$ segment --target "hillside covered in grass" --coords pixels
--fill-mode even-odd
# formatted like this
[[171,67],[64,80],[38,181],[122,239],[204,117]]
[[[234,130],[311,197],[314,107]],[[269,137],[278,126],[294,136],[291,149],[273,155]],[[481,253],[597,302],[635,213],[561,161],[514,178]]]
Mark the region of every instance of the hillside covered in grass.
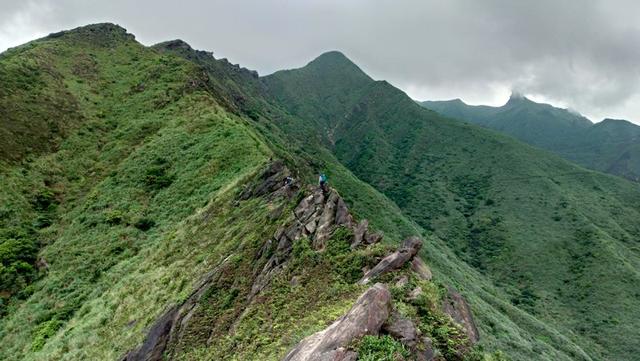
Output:
[[[117,25],[97,24],[51,35],[0,54],[0,104],[5,104],[0,132],[15,143],[4,143],[0,164],[0,358],[10,360],[134,360],[140,355],[187,360],[278,360],[347,314],[374,285],[361,283],[362,275],[395,251],[410,236],[424,241],[420,253],[433,277],[418,278],[406,265],[373,281],[385,283],[393,313],[411,321],[420,337],[418,345],[409,346],[387,331],[350,341],[345,352],[375,359],[391,357],[410,359],[424,351],[428,337],[438,360],[633,360],[637,337],[638,283],[639,191],[631,182],[586,170],[491,131],[449,120],[422,108],[386,82],[373,81],[339,52],[326,53],[304,68],[263,77],[175,40],[146,48]],[[448,314],[458,291],[468,302],[478,328],[474,346],[470,332]],[[320,171],[328,174],[333,196],[319,196],[313,186]],[[358,228],[366,218],[375,243],[353,246]],[[342,224],[334,208],[340,205],[353,218]],[[295,179],[292,188],[280,183],[286,175]]]
[[390,198],[413,220],[442,239],[456,254],[507,294],[512,304],[568,335],[594,359],[631,359],[638,335],[636,321],[633,315],[640,306],[637,290],[640,281],[638,277],[640,228],[638,224],[640,192],[637,185],[619,178],[587,170],[544,152],[478,127],[450,120],[417,105],[403,93],[386,82],[372,80],[339,52],[324,54],[301,69],[277,72],[264,79],[270,90],[291,112],[316,124],[325,144],[341,162],[357,176]]
[[467,105],[459,99],[448,101],[425,101],[420,104],[445,116],[476,124],[508,134],[527,143],[553,152],[566,159],[588,168],[620,176],[635,181],[640,181],[640,126],[624,120],[605,119],[601,122],[594,124],[588,119],[572,111],[534,102],[523,96],[514,94],[504,106],[499,107]]
[[[279,359],[302,338],[327,326],[348,309],[365,288],[356,284],[363,266],[376,261],[404,236],[421,233],[392,203],[342,168],[328,153],[321,161],[334,164],[336,178],[359,214],[370,216],[371,228],[384,230],[389,245],[348,254],[339,235],[331,238],[327,252],[312,251],[304,239],[296,244],[289,266],[248,302],[256,265],[267,260],[256,255],[281,225],[288,223],[292,206],[304,195],[296,192],[293,199],[248,193],[273,159],[284,158],[300,186],[313,177],[313,159],[284,139],[275,124],[287,115],[258,98],[244,99],[235,81],[245,83],[246,91],[257,92],[254,74],[220,61],[217,76],[181,57],[142,46],[122,28],[108,24],[98,24],[52,35],[8,51],[0,55],[1,74],[15,80],[32,70],[55,76],[45,77],[38,91],[56,93],[60,88],[71,107],[57,107],[64,116],[46,115],[46,128],[34,114],[46,114],[55,100],[41,99],[18,81],[3,84],[3,99],[17,109],[31,109],[12,112],[10,122],[1,123],[14,139],[20,136],[15,123],[51,142],[37,149],[20,140],[19,156],[3,157],[1,170],[0,307],[0,358],[7,360],[119,360],[142,344],[153,325],[169,310],[190,300],[192,295],[213,274],[223,275],[208,287],[199,303],[201,310],[180,342],[163,351],[180,359]],[[459,329],[439,313],[440,329],[434,344],[445,352],[462,340]],[[379,353],[378,344],[402,348],[398,342],[373,337],[362,352]],[[432,292],[424,302],[436,312],[440,305],[439,294]],[[424,320],[423,332],[435,332],[431,318]],[[50,125],[66,131],[50,135]],[[299,288],[288,284],[293,275]],[[260,115],[274,112],[273,120]]]

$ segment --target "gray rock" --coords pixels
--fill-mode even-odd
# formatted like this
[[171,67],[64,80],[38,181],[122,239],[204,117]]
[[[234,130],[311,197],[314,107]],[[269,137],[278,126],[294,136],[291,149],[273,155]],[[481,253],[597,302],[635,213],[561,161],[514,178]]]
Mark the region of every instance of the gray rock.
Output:
[[300,277],[298,276],[293,276],[290,281],[290,285],[293,287],[295,287],[299,285],[300,281]]
[[391,296],[385,285],[378,283],[371,287],[361,295],[348,312],[325,329],[304,339],[299,343],[284,357],[284,361],[344,360],[353,360],[354,355],[343,350],[354,340],[366,335],[376,335],[389,316]]
[[246,188],[240,195],[240,199],[245,200],[253,197],[264,196],[273,193],[284,188],[283,180],[287,177],[291,175],[291,173],[281,160],[276,160],[267,166],[267,167],[260,176],[255,184],[251,187]]
[[368,229],[368,222],[366,219],[362,219],[357,225],[354,230],[354,239],[351,245],[352,249],[357,247],[361,244],[363,243],[365,234],[367,233]]
[[327,241],[335,228],[336,207],[339,196],[336,191],[330,191],[328,198],[325,204],[319,220],[313,244],[316,250],[324,250]]
[[364,238],[364,243],[368,245],[377,243],[381,241],[383,237],[384,236],[380,233],[376,233],[378,232],[374,233],[367,233]]
[[402,276],[398,279],[397,280],[395,284],[395,287],[399,288],[403,288],[408,282],[408,277],[406,276]]
[[310,234],[314,233],[316,229],[316,221],[317,220],[313,219],[312,220],[308,222],[305,226],[306,231]]
[[351,351],[346,349],[342,347],[334,351],[328,352],[323,354],[318,358],[313,360],[322,361],[353,361],[357,360],[358,356],[357,352]]
[[412,261],[411,266],[412,271],[416,273],[421,279],[429,281],[432,279],[432,273],[428,266],[426,265],[422,259],[418,257],[414,257]]
[[401,316],[401,315],[396,312],[395,311],[383,326],[383,330],[406,346],[410,349],[412,349],[416,346],[417,342],[417,330],[413,322],[410,320]]
[[408,298],[410,301],[414,301],[418,299],[423,292],[422,288],[418,286],[409,293]]
[[454,321],[463,327],[470,341],[474,344],[479,341],[479,333],[474,321],[470,307],[462,295],[450,286],[448,292],[443,301],[443,311],[452,317]]
[[429,337],[423,337],[421,341],[422,343],[422,347],[420,347],[416,358],[419,361],[431,361],[435,360],[438,355],[438,351],[434,347],[432,341]]
[[337,199],[336,206],[335,223],[338,225],[347,227],[351,228],[353,224],[353,219],[343,199],[340,197]]
[[406,239],[398,250],[382,259],[379,263],[366,273],[363,278],[359,282],[359,284],[366,284],[372,279],[383,274],[401,267],[408,261],[415,256],[422,246],[422,241],[416,237],[411,237]]

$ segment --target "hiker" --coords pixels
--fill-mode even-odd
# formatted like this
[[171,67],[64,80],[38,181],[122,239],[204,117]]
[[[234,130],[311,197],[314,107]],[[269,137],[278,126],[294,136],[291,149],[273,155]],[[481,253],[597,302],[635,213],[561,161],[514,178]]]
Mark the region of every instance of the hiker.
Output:
[[327,178],[325,174],[323,173],[321,173],[319,177],[319,185],[322,190],[326,192]]
[[287,186],[291,186],[289,185],[293,184],[293,180],[294,181],[293,177],[289,176],[287,176],[284,180],[284,185]]

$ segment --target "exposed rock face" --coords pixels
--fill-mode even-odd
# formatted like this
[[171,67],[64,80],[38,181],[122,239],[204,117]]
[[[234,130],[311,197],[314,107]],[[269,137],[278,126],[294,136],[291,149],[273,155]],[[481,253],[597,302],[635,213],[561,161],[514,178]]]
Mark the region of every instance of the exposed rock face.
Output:
[[121,361],[136,361],[157,360],[161,360],[170,336],[170,332],[176,317],[177,308],[173,307],[156,322],[150,330],[143,344],[137,349],[130,351]]
[[410,237],[404,241],[398,250],[382,259],[376,266],[367,272],[359,282],[359,284],[366,284],[372,279],[383,274],[401,267],[408,261],[412,259],[418,252],[422,246],[422,240],[416,237]]
[[362,219],[357,225],[354,229],[354,239],[351,246],[353,248],[355,248],[362,244],[366,234],[368,230],[368,222],[366,219]]
[[299,186],[295,182],[289,185],[285,185],[285,178],[291,176],[291,173],[282,161],[278,160],[271,163],[263,172],[255,184],[244,189],[244,190],[239,197],[241,200],[245,200],[254,197],[269,195],[272,197],[283,195],[291,196],[299,190]]
[[121,360],[124,361],[155,361],[164,360],[163,355],[169,343],[173,337],[179,336],[182,328],[186,325],[198,306],[198,303],[203,295],[217,279],[218,275],[218,269],[228,261],[232,257],[230,256],[224,260],[213,270],[206,274],[198,287],[182,305],[172,307],[162,316],[156,321],[149,331],[142,345],[135,349],[128,352]]
[[432,273],[428,266],[426,265],[422,259],[418,257],[414,257],[414,258],[411,263],[411,267],[412,271],[418,275],[421,279],[429,281],[432,279]]
[[418,353],[416,357],[417,361],[431,361],[436,360],[437,356],[437,351],[434,349],[432,340],[431,339],[427,337],[423,337],[422,340],[422,346],[423,350]]
[[[334,189],[329,188],[326,192],[319,188],[312,188],[309,195],[301,200],[294,210],[293,219],[289,225],[276,231],[273,238],[267,241],[257,257],[259,259],[266,255],[271,255],[262,268],[256,270],[256,278],[249,296],[250,299],[267,286],[269,282],[282,268],[289,258],[294,242],[303,237],[308,238],[316,251],[322,251],[326,247],[326,243],[331,237],[334,231],[340,226],[350,228],[356,236],[360,235],[361,240],[372,235],[368,235],[368,222],[365,220],[356,225],[344,201]],[[270,179],[278,177],[266,176],[266,182],[271,183]],[[383,237],[378,235],[377,242]],[[255,195],[255,190],[250,193]],[[357,242],[353,241],[352,246]]]
[[351,309],[347,313],[324,330],[316,333],[304,339],[284,357],[283,361],[342,360],[354,360],[355,353],[344,350],[352,341],[366,335],[372,335],[377,334],[389,315],[390,309],[391,294],[384,284],[375,284],[359,297]]
[[474,321],[470,308],[468,304],[461,294],[449,286],[447,296],[444,298],[442,307],[444,312],[448,314],[459,324],[463,327],[471,343],[477,343],[479,340],[479,333]]
[[[286,224],[278,229],[257,251],[253,247],[250,252],[255,252],[253,275],[250,291],[247,286],[240,301],[247,306],[251,305],[255,298],[287,264],[291,256],[294,243],[301,238],[307,238],[316,252],[322,252],[338,227],[346,227],[354,233],[351,248],[364,247],[381,239],[382,234],[370,233],[367,220],[355,222],[344,201],[335,190],[328,188],[324,190],[310,187],[307,196],[300,201],[289,216]],[[322,361],[356,361],[358,353],[349,349],[355,341],[365,335],[387,334],[404,344],[416,360],[442,360],[428,338],[422,336],[413,321],[392,310],[392,297],[386,285],[377,283],[362,294],[348,312],[325,329],[304,339],[285,356],[284,360],[289,361],[317,360]],[[200,284],[184,303],[172,307],[151,327],[143,344],[125,355],[121,361],[158,361],[174,357],[179,351],[181,339],[189,337],[192,326],[189,321],[198,320],[198,314],[207,310],[202,296],[214,287],[219,287],[223,275],[232,265],[231,254],[215,268],[205,275]],[[411,272],[424,280],[431,280],[431,272],[421,259],[415,257],[422,246],[422,241],[416,237],[405,239],[397,250],[383,258],[379,263],[365,274],[359,283],[366,284],[376,277],[402,268],[407,262],[411,262]],[[292,174],[282,162],[276,161],[267,167],[263,173],[239,195],[240,200],[258,196],[270,199],[280,196],[291,200],[300,190],[298,186],[284,180]],[[464,327],[471,342],[477,342],[478,334],[468,305],[459,293],[449,288],[449,293],[443,303],[443,309],[458,323]],[[245,311],[236,313],[223,330],[232,335],[236,326],[247,314],[248,306]],[[394,281],[398,287],[405,287],[411,278],[403,271]],[[408,300],[418,298],[423,292],[419,286],[408,294]],[[294,275],[289,282],[292,287],[301,287],[298,277]]]
[[410,349],[414,349],[417,343],[418,332],[414,324],[411,320],[403,317],[395,311],[383,326],[384,331],[402,343]]

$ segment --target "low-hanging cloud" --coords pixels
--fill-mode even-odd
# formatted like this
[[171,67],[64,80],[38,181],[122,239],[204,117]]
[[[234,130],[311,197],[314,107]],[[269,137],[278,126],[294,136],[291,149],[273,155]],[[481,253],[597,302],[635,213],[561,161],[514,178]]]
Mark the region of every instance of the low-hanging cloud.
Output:
[[41,1],[3,0],[0,16],[0,50],[51,32],[99,21],[115,22],[125,27],[146,44],[180,37],[197,48],[211,50],[218,57],[224,57],[265,74],[281,69],[301,66],[324,51],[336,49],[342,51],[375,78],[388,80],[417,99],[444,99],[458,97],[472,103],[498,103],[506,101],[511,89],[577,110],[599,121],[604,116],[623,118],[640,123],[640,23],[636,20],[640,11],[640,2],[631,0],[539,1],[532,2],[501,0],[418,0],[414,1],[316,0],[301,1],[269,0],[208,1],[204,0],[161,1],[145,0],[132,1],[116,0],[107,2],[72,0]]

